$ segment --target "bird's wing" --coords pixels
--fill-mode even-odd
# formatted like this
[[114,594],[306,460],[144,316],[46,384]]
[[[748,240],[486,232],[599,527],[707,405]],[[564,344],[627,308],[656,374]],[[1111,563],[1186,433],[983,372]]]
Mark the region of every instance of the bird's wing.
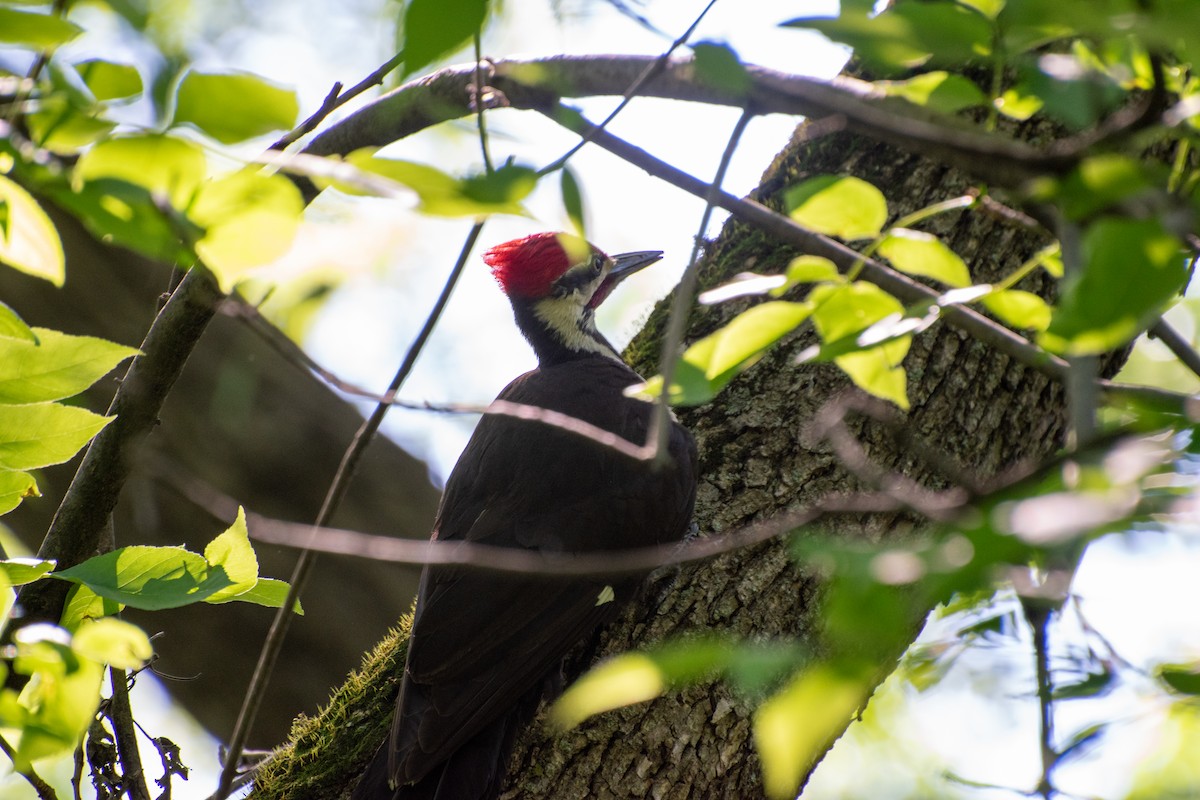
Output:
[[[418,771],[443,760],[486,723],[517,702],[549,672],[572,645],[612,617],[636,589],[638,582],[568,579],[532,579],[521,576],[485,574],[454,569],[429,570],[423,578],[418,603],[419,625],[413,630],[393,741],[402,770],[410,780],[421,776]],[[567,526],[579,524],[578,507],[559,507],[550,512],[544,511],[526,525]]]

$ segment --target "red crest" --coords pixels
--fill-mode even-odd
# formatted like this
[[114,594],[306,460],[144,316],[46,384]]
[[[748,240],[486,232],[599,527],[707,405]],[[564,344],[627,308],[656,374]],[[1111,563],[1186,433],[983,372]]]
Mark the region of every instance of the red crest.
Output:
[[[483,254],[483,259],[506,294],[530,298],[543,297],[549,293],[555,281],[573,265],[582,262],[587,255],[598,250],[570,234],[538,233],[494,246]],[[567,252],[577,249],[571,245],[577,244],[579,252]]]

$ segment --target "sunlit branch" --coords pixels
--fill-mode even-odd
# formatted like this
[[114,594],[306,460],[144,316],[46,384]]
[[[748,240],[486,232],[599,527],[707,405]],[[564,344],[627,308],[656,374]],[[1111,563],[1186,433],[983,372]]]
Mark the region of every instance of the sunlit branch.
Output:
[[[712,85],[698,77],[692,59],[668,59],[659,73],[638,88],[637,95],[754,109],[758,113],[780,113],[818,118],[842,116],[846,129],[946,163],[991,184],[1013,186],[1040,175],[1064,173],[1075,165],[1091,141],[1066,139],[1042,149],[999,135],[946,124],[949,118],[915,107],[902,108],[867,82],[843,76],[826,81],[745,65],[750,87],[743,93]],[[316,155],[344,154],[364,146],[382,146],[434,125],[471,114],[470,85],[474,80],[475,65],[445,69],[411,82],[383,96],[316,136],[304,150]],[[563,98],[623,95],[657,58],[644,56],[563,56],[540,59],[508,59],[493,61],[494,105],[541,110]]]

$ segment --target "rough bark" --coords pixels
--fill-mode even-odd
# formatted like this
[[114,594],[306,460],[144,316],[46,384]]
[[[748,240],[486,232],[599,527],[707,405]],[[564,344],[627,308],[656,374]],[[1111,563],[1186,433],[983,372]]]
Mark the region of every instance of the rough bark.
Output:
[[[717,684],[596,718],[573,733],[556,737],[535,724],[522,740],[513,759],[510,798],[576,797],[749,798],[761,795],[761,779],[751,737],[750,708]],[[861,488],[825,444],[814,440],[805,426],[822,407],[850,389],[848,380],[832,365],[793,365],[793,356],[814,338],[803,332],[730,385],[713,403],[679,414],[697,438],[702,458],[696,521],[705,535],[718,535],[793,507]],[[1042,458],[1060,444],[1063,428],[1062,388],[947,326],[938,325],[917,338],[905,362],[912,408],[903,421],[909,432],[941,450],[965,471],[986,477],[1020,460]],[[821,581],[812,571],[792,564],[778,541],[660,578],[644,603],[605,633],[596,649],[581,655],[581,661],[652,643],[664,637],[716,631],[749,638],[792,637],[819,650]],[[970,183],[951,169],[850,134],[840,134],[809,142],[796,138],[766,172],[755,197],[778,209],[780,191],[818,173],[853,174],[881,188],[895,216],[965,192]],[[970,264],[975,281],[985,282],[1013,270],[1044,242],[991,218],[962,213],[935,219],[929,226]],[[743,271],[780,272],[796,254],[742,224],[731,221],[707,251],[702,274],[703,285],[714,286]],[[875,463],[935,488],[948,480],[901,448],[884,425],[859,419],[850,424]],[[914,522],[895,513],[831,520],[822,527],[841,536],[888,540],[910,533]],[[653,372],[664,310],[659,309],[630,351],[636,367]],[[689,328],[689,342],[708,334],[750,304],[747,300],[695,313]],[[892,663],[879,663],[882,676]]]
[[[514,752],[506,798],[714,797],[753,798],[763,793],[752,741],[749,706],[715,683],[596,718],[571,733],[557,736],[535,721]],[[793,357],[813,336],[802,331],[725,389],[711,404],[679,413],[698,440],[702,461],[696,520],[703,535],[717,535],[829,495],[851,493],[862,487],[805,427],[821,408],[850,389],[848,380],[832,365],[793,365]],[[917,338],[906,360],[912,408],[903,421],[909,432],[943,451],[960,469],[984,478],[1022,460],[1043,458],[1061,443],[1064,423],[1062,388],[1044,376],[940,323]],[[654,577],[639,605],[571,658],[580,670],[595,659],[674,636],[715,631],[745,638],[789,637],[820,650],[822,583],[815,573],[792,563],[778,542]],[[327,718],[303,723],[296,741],[260,775],[256,797],[336,797],[348,786],[385,733],[403,647],[383,646],[332,702]],[[965,192],[970,183],[948,168],[846,132],[811,141],[798,135],[765,173],[756,198],[778,208],[780,191],[816,173],[854,174],[882,188],[895,216]],[[1045,242],[1002,221],[975,213],[954,213],[927,224],[969,263],[976,281],[989,281],[1012,270]],[[797,253],[732,220],[704,255],[702,284],[713,287],[741,271],[779,272]],[[902,448],[884,425],[852,417],[850,425],[875,463],[935,488],[949,480]],[[824,528],[839,535],[884,540],[906,536],[919,521],[895,513],[829,520]],[[655,373],[666,303],[657,309],[627,355],[642,373]],[[710,333],[753,301],[743,301],[692,312],[688,341]],[[1020,287],[1045,293],[1050,288],[1035,274]],[[878,663],[880,678],[893,667],[897,652]],[[1044,133],[1030,125],[1021,138],[1037,138]]]
[[[214,488],[263,514],[303,522],[312,520],[342,452],[361,421],[361,415],[306,371],[284,361],[242,323],[218,313],[193,353],[136,463],[115,515],[116,544],[183,544],[198,551],[229,522],[213,516],[231,511],[206,507],[204,495]],[[367,648],[394,622],[394,609],[403,607],[415,590],[415,572],[329,557],[321,562],[304,601],[308,614],[296,624],[283,655],[289,674],[272,685],[252,741],[259,747],[279,741],[298,709],[314,709]],[[137,346],[154,316],[158,295],[167,289],[171,269],[97,242],[70,217],[55,214],[67,253],[67,284],[61,289],[7,269],[0,270],[0,296],[30,323]],[[167,634],[156,641],[157,669],[169,677],[165,685],[217,736],[228,734],[241,699],[230,687],[245,687],[271,616],[270,610],[241,603],[129,615],[149,632]],[[337,525],[424,538],[438,501],[423,464],[383,438],[372,445]],[[39,474],[42,497],[30,499],[4,520],[31,548],[36,549],[78,461]],[[258,546],[261,574],[287,579],[296,555],[282,548]],[[121,372],[117,370],[89,395],[88,405],[103,412]]]

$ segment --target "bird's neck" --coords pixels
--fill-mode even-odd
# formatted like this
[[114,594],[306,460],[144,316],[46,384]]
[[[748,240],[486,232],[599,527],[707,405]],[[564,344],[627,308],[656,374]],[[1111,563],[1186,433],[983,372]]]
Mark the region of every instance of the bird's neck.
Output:
[[545,298],[537,301],[525,301],[517,300],[513,302],[514,313],[518,326],[533,348],[540,364],[545,366],[581,358],[600,355],[624,364],[623,359],[613,346],[595,327],[590,310],[585,310],[581,315],[579,306],[564,299]]

